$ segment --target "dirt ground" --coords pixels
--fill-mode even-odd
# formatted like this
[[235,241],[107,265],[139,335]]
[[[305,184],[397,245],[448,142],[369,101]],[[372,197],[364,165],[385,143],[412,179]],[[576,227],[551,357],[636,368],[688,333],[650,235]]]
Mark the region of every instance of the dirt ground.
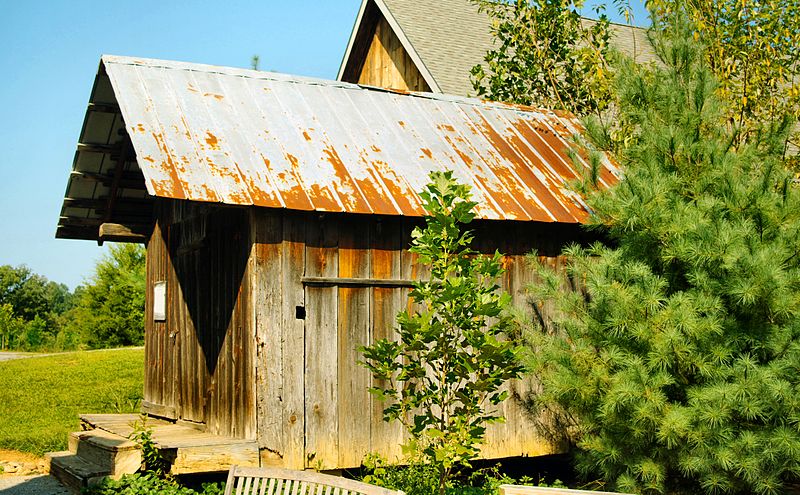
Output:
[[25,476],[39,474],[48,474],[48,469],[47,461],[43,457],[39,457],[32,454],[9,450],[0,449],[0,478],[12,476]]

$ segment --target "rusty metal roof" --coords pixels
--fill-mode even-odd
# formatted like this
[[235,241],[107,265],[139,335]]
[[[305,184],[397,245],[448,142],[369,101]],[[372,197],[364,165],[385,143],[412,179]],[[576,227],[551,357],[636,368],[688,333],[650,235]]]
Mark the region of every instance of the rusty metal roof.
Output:
[[[479,218],[578,223],[587,219],[587,209],[581,197],[566,186],[582,175],[586,162],[572,160],[573,135],[581,130],[577,120],[566,114],[443,95],[400,93],[350,84],[232,68],[104,55],[81,137],[82,143],[93,136],[109,147],[117,128],[124,127],[135,151],[135,160],[125,165],[125,171],[139,166],[149,196],[299,210],[419,216],[424,214],[418,194],[432,170],[453,170],[458,180],[471,185]],[[78,190],[83,182],[75,182],[89,163],[89,174],[109,177],[110,155],[102,158],[106,169],[81,155],[99,150],[80,144],[66,196],[78,193],[95,199],[105,191],[93,181],[93,189]],[[96,205],[65,201],[62,216],[99,216]],[[606,186],[616,181],[619,170],[606,158],[599,177]],[[117,104],[119,114],[102,120],[91,110]],[[146,195],[131,188],[129,203]],[[88,212],[68,210],[74,207],[86,207]]]

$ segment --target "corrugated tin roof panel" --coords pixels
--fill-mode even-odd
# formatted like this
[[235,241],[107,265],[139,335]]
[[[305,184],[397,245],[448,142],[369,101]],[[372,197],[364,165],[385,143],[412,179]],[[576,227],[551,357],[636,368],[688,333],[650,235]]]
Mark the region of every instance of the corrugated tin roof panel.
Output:
[[[433,170],[452,170],[459,180],[472,186],[480,218],[576,223],[586,220],[588,211],[581,198],[569,190],[566,184],[582,174],[567,153],[579,124],[564,114],[460,98],[424,94],[407,95],[347,84],[248,70],[104,55],[103,61],[127,127],[149,194],[161,197],[302,210],[423,216],[419,192]],[[601,177],[610,183],[620,172],[606,159]]]

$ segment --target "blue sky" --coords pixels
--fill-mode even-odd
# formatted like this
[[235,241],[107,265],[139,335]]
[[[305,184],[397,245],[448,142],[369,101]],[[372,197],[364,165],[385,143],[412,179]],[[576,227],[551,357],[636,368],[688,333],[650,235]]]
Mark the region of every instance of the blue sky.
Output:
[[[230,66],[249,67],[252,54],[260,55],[260,69],[334,79],[361,0],[251,1],[143,1],[131,2],[3,0],[0,21],[0,66],[4,72],[0,85],[0,236],[0,264],[26,265],[39,274],[74,287],[90,276],[96,261],[106,250],[89,241],[55,240],[54,233],[87,101],[102,53],[166,59]],[[636,24],[644,24],[646,16],[639,2],[635,4]]]

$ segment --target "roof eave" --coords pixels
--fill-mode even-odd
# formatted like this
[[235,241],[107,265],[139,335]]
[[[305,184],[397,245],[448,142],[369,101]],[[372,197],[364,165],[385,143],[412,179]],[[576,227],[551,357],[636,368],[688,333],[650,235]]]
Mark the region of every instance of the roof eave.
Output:
[[351,32],[345,52],[341,61],[339,69],[336,77],[337,81],[342,81],[347,64],[349,61],[354,44],[358,34],[359,28],[362,22],[367,5],[370,0],[362,0],[356,19]]

